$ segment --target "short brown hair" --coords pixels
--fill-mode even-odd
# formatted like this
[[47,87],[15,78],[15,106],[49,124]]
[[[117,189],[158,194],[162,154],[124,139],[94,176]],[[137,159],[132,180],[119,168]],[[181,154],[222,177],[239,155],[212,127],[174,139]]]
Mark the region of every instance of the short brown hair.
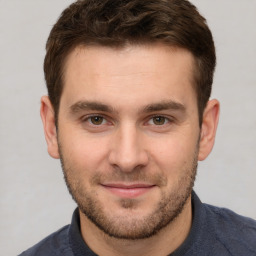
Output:
[[214,71],[216,63],[215,48],[211,32],[208,27],[204,18],[200,15],[195,6],[186,0],[78,0],[65,9],[51,31],[46,46],[46,53],[44,65],[45,78],[50,99],[55,111],[56,119],[58,114],[59,105],[63,87],[63,67],[68,54],[76,47],[80,45],[99,45],[113,47],[121,47],[127,44],[138,44],[160,42],[172,46],[181,47],[190,51],[195,58],[195,88],[197,95],[199,118],[200,125],[201,124],[203,112],[211,93]]

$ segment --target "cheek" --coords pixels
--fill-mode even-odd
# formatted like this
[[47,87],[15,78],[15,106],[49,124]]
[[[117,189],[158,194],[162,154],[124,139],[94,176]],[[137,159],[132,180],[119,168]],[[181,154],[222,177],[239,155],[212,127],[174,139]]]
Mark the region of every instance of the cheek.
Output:
[[88,172],[96,170],[100,168],[104,165],[104,161],[108,154],[109,140],[103,137],[102,138],[98,138],[91,136],[86,135],[88,134],[82,133],[78,133],[72,132],[65,136],[61,136],[64,135],[64,131],[60,135],[59,141],[61,145],[62,153],[66,163],[68,163],[72,169],[84,170],[85,168]]
[[196,143],[193,141],[189,141],[189,139],[185,139],[177,136],[170,138],[165,138],[164,141],[158,141],[155,145],[151,150],[152,158],[159,167],[169,175],[179,172],[187,166],[190,162],[194,160],[195,155],[196,151]]

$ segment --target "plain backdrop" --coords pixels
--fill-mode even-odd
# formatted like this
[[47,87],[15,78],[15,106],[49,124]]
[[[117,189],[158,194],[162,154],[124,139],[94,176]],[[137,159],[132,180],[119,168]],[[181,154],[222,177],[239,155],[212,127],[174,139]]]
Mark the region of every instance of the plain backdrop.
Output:
[[[42,67],[45,51],[45,43],[51,28],[63,9],[73,1],[65,0],[0,0],[0,157],[0,255],[16,255],[34,244],[52,232],[69,223],[75,206],[65,186],[59,162],[48,157],[41,121],[39,116],[40,96],[46,93]],[[214,150],[207,160],[199,164],[199,169],[195,189],[202,201],[223,207],[227,207],[243,215],[256,218],[256,205],[255,201],[256,191],[256,71],[256,0],[194,0],[192,1],[206,18],[215,38],[218,62],[214,83],[212,96],[219,99],[221,103],[221,116]]]

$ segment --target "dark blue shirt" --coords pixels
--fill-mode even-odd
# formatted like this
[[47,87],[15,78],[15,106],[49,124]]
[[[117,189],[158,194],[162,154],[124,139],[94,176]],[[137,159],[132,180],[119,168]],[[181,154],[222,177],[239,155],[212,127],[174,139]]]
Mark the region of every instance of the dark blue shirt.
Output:
[[[256,221],[249,218],[243,217],[227,209],[220,208],[201,203],[194,191],[192,195],[193,219],[192,227],[188,237],[178,249],[168,256],[256,256]],[[40,242],[20,255],[21,256],[97,256],[86,244],[83,240],[80,231],[80,223],[78,209],[76,209],[73,215],[71,225],[66,226],[54,233],[50,235]]]

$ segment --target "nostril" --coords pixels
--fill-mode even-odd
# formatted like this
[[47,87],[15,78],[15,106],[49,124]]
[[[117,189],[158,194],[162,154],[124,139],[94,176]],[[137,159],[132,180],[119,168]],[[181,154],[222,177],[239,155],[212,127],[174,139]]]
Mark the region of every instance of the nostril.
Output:
[[118,168],[123,171],[126,172],[131,172],[135,170],[136,168],[140,168],[145,167],[148,163],[149,158],[146,152],[139,152],[133,151],[132,154],[127,154],[127,151],[126,153],[124,152],[119,151],[115,152],[111,152],[110,156],[109,157],[109,162],[113,167]]
[[113,166],[117,167],[125,172],[130,172],[136,169],[136,168],[146,166],[148,163],[148,156],[146,151],[143,146],[142,139],[143,134],[140,134],[140,132],[137,128],[136,125],[132,125],[129,120],[126,122],[122,122],[115,136],[111,142],[111,148],[109,156],[109,163]]

